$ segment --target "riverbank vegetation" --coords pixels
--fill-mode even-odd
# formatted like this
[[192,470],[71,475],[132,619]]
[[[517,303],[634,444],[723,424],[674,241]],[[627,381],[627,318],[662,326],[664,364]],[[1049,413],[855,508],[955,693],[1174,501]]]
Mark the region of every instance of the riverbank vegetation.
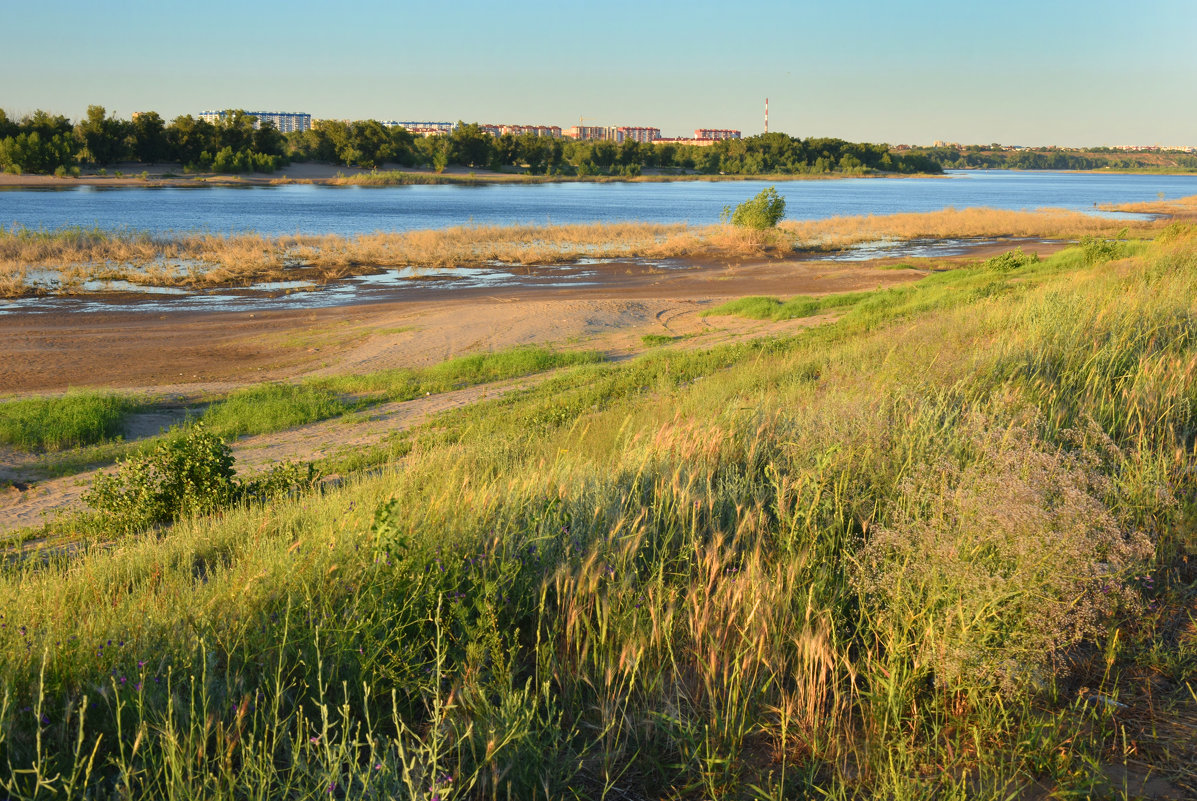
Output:
[[[1113,236],[1123,228],[1134,234],[1167,224],[1165,219],[1122,221],[1063,210],[1019,211],[976,208],[959,210],[780,222],[776,228],[760,231],[732,225],[700,226],[630,223],[541,226],[478,226],[353,236],[283,236],[190,234],[162,236],[133,231],[115,232],[77,228],[43,232],[20,227],[0,228],[0,297],[15,297],[42,292],[78,292],[87,282],[121,280],[137,285],[192,288],[245,285],[266,281],[301,279],[318,282],[375,272],[390,267],[429,268],[561,264],[584,258],[627,259],[788,257],[835,250],[863,242],[892,239],[1030,237],[1075,239],[1084,236]],[[1187,218],[1192,212],[1190,202],[1153,207],[1156,213]]]
[[1196,794],[1197,634],[1193,533],[1197,496],[1197,231],[1176,225],[1154,241],[1064,251],[1040,262],[1012,258],[923,281],[902,298],[870,293],[868,312],[796,335],[695,351],[662,347],[629,362],[572,366],[531,389],[444,415],[405,437],[398,460],[334,487],[239,502],[221,511],[7,561],[0,575],[1,787],[8,796],[339,798],[895,798],[1128,797]]

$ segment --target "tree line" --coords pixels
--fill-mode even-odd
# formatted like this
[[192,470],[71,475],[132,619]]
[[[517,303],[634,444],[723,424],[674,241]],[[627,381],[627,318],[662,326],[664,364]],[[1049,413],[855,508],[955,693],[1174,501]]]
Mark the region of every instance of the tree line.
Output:
[[1172,167],[1184,170],[1197,170],[1197,157],[1169,152],[1162,158],[1143,158],[1130,155],[1111,156],[1119,152],[1108,148],[1090,148],[1078,151],[1040,150],[1005,150],[999,145],[984,146],[971,145],[959,149],[954,147],[918,148],[908,151],[907,154],[923,156],[937,162],[945,169],[1003,169],[1048,170],[1149,169]]
[[704,146],[670,143],[615,142],[542,137],[532,134],[491,136],[477,124],[460,123],[450,134],[417,138],[400,128],[387,129],[376,121],[344,122],[320,120],[309,130],[288,135],[292,160],[327,162],[367,168],[381,167],[384,163],[429,166],[440,171],[451,165],[469,168],[497,170],[516,169],[534,174],[585,176],[601,175],[636,176],[646,169],[733,175],[897,172],[902,173],[938,173],[943,170],[935,161],[920,154],[892,154],[887,145],[854,143],[838,139],[799,139],[783,133],[772,133],[736,140],[725,140]]
[[105,166],[117,162],[132,161],[146,163],[178,162],[193,170],[225,172],[273,171],[287,163],[288,144],[285,137],[270,122],[255,127],[255,118],[240,111],[229,111],[221,121],[213,123],[187,115],[178,117],[168,125],[156,112],[145,112],[128,121],[108,115],[103,106],[91,105],[85,118],[74,124],[66,117],[39,110],[18,120],[12,119],[0,108],[0,169],[10,172],[65,175],[78,174],[80,165]]
[[15,121],[0,108],[0,169],[12,172],[78,174],[81,166],[100,166],[127,161],[150,163],[178,162],[187,170],[225,172],[271,172],[294,160],[377,169],[385,165],[426,166],[440,171],[452,165],[471,169],[514,170],[543,175],[597,176],[635,176],[650,168],[664,172],[741,175],[792,174],[941,173],[942,167],[933,156],[922,153],[895,154],[884,144],[855,143],[833,138],[800,139],[778,132],[701,146],[673,143],[590,141],[507,134],[493,137],[477,124],[460,123],[451,134],[420,138],[400,127],[388,127],[375,120],[351,121],[317,120],[309,130],[282,135],[269,121],[256,127],[256,119],[242,111],[230,110],[215,124],[185,114],[168,123],[155,112],[141,113],[131,120],[118,119],[94,104],[79,123],[41,110]]

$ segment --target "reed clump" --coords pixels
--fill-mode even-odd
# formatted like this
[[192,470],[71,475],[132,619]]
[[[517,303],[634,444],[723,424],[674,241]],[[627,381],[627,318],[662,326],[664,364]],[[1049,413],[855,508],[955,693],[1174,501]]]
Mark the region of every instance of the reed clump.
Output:
[[1122,221],[1105,219],[1062,209],[1042,209],[1034,211],[1017,211],[977,207],[961,209],[949,208],[936,212],[840,217],[807,221],[784,220],[779,227],[796,238],[801,246],[826,250],[837,249],[864,242],[888,239],[936,239],[1002,237],[1078,238],[1082,236],[1112,236],[1123,228],[1138,232],[1151,229],[1155,223],[1148,221]]
[[[313,277],[325,280],[372,272],[388,266],[442,267],[505,264],[557,264],[584,258],[672,258],[706,252],[717,229],[693,229],[683,225],[623,223],[556,226],[473,226],[400,233],[376,233],[352,237],[299,235],[270,238],[254,234],[231,235],[193,234],[159,237],[138,233],[106,233],[98,231],[35,232],[18,228],[0,231],[0,284],[8,297],[35,291],[73,291],[87,282],[120,280],[142,285],[193,287],[248,284],[291,277]],[[739,241],[734,247],[740,251],[751,250],[752,245]]]

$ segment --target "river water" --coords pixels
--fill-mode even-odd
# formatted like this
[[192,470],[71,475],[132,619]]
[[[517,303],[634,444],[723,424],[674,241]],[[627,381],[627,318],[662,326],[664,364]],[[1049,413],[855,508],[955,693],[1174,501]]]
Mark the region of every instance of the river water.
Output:
[[[18,225],[41,230],[77,226],[140,231],[285,234],[354,234],[436,228],[474,224],[547,224],[630,221],[703,224],[716,222],[722,209],[754,195],[770,183],[758,181],[687,181],[683,182],[518,184],[469,186],[336,187],[309,185],[218,187],[0,189],[0,226]],[[942,178],[809,180],[773,183],[787,201],[787,219],[816,219],[842,215],[883,214],[981,206],[1008,209],[1059,207],[1093,212],[1097,206],[1197,195],[1197,175],[1147,175],[996,171],[955,171]]]

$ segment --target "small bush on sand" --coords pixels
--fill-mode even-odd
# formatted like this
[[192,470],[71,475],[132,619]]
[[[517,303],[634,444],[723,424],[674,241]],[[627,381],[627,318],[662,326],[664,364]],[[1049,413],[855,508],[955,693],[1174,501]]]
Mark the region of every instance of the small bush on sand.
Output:
[[190,515],[212,513],[243,500],[263,500],[315,482],[316,476],[312,466],[283,463],[255,481],[243,482],[236,477],[231,449],[223,439],[205,428],[202,423],[162,441],[149,453],[131,457],[120,464],[115,474],[98,474],[84,500],[97,511],[108,516],[105,524],[114,530],[131,531],[166,524]]
[[1032,264],[1040,263],[1040,257],[1035,253],[1024,253],[1020,247],[995,256],[985,261],[983,266],[987,269],[1004,273]]
[[736,206],[734,210],[729,206],[724,208],[721,218],[724,223],[729,222],[734,225],[759,230],[763,230],[775,227],[785,216],[785,201],[772,186],[763,190],[756,196]]

